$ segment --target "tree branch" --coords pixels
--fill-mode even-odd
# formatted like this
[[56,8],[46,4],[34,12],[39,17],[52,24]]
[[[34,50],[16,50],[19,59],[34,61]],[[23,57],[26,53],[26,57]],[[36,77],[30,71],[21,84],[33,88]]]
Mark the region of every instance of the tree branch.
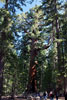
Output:
[[50,47],[50,45],[45,45],[44,44],[43,49],[46,49]]

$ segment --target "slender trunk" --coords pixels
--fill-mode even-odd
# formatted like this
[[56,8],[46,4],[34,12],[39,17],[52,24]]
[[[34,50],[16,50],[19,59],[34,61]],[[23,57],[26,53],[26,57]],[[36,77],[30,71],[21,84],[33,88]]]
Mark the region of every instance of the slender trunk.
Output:
[[[61,55],[60,48],[60,44],[57,40],[57,51],[58,63],[58,69],[60,73],[61,70]],[[60,39],[60,34],[59,31],[60,33],[59,28],[59,24],[58,15],[55,16],[56,26],[56,38],[59,39]],[[57,4],[56,0],[55,1],[55,12],[57,15],[57,11],[56,2]]]
[[[65,67],[64,55],[64,45],[62,43],[62,71],[65,72],[65,68],[64,65]],[[64,84],[63,82],[64,94],[65,92],[66,85],[65,80],[64,73],[63,72],[63,76]]]
[[[52,36],[53,40],[53,44],[55,49],[56,49],[55,37],[56,37],[55,30],[55,24],[54,26],[55,22],[54,20],[52,23],[52,27],[53,35],[52,33],[53,38]],[[56,56],[54,54],[53,58],[53,62],[54,70],[56,68],[56,64],[54,63],[56,63],[55,59],[56,61]],[[56,52],[55,51],[55,53],[56,53]]]
[[1,97],[3,93],[3,75],[4,63],[4,48],[3,47],[4,43],[3,42],[5,38],[4,36],[4,32],[2,32],[1,35],[1,40],[0,47],[1,45],[0,54],[0,100],[1,100]]
[[64,77],[64,94],[67,93],[67,77]]
[[42,92],[43,87],[42,86],[43,74],[43,65],[41,68],[41,72],[40,83],[40,89]]
[[5,0],[5,9],[8,9],[8,0]]
[[67,94],[67,78],[66,76],[65,81],[66,84],[65,91]]
[[[57,42],[57,51],[58,63],[58,67],[59,73],[61,70],[61,53],[60,48],[60,44],[61,43]],[[57,39],[60,39],[59,30],[58,25],[57,27],[58,23],[57,21],[58,21],[57,17],[56,19],[56,35]]]
[[3,91],[3,64],[1,54],[0,55],[0,100],[1,100],[1,98],[3,93],[2,89]]
[[[3,75],[4,63],[5,52],[4,51],[4,42],[6,39],[6,33],[5,32],[1,32],[1,40],[0,47],[1,45],[0,52],[0,100],[1,100],[2,95],[3,91]],[[8,7],[8,0],[6,0],[5,3],[5,9],[9,8]],[[4,24],[7,18],[4,17]]]
[[64,48],[64,44],[63,42],[62,49],[62,59],[63,71],[64,72],[63,76],[64,84],[63,85],[64,89],[64,93],[66,93],[67,91],[67,77],[64,77],[65,71],[66,70],[65,67],[65,61],[64,56],[65,58],[65,53],[64,49],[67,50]]
[[54,20],[52,23],[52,27],[53,35],[52,33],[53,43],[55,40],[55,33],[54,24]]
[[12,86],[11,97],[11,98],[9,99],[14,100],[15,88],[15,80],[12,84]]
[[11,98],[9,99],[14,100],[15,91],[16,81],[16,72],[15,70],[13,77],[12,89],[11,94]]

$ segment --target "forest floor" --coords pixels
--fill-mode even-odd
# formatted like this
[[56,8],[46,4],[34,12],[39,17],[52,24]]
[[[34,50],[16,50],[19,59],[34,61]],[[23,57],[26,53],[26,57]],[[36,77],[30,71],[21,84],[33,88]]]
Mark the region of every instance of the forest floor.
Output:
[[[16,100],[26,100],[28,99],[18,98],[13,99]],[[59,97],[59,99],[57,100],[65,100],[65,98],[63,97]],[[12,99],[6,98],[2,98],[2,100],[10,100]],[[49,98],[46,100],[51,100]],[[53,99],[56,100],[56,98]],[[34,100],[36,99],[31,99]]]

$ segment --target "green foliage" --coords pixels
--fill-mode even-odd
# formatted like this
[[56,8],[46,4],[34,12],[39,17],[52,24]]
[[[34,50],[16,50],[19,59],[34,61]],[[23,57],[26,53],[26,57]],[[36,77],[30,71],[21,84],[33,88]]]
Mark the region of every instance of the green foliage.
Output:
[[[43,91],[47,90],[48,92],[52,89],[54,89],[60,84],[57,80],[61,80],[61,85],[63,89],[65,85],[63,82],[62,82],[65,77],[66,80],[67,76],[67,2],[65,2],[63,6],[59,1],[60,0],[56,0],[56,4],[55,5],[55,0],[47,0],[43,1],[41,6],[36,6],[33,8],[29,10],[29,12],[24,13],[17,15],[15,15],[17,9],[20,9],[22,12],[22,6],[20,5],[25,5],[25,1],[27,0],[10,0],[8,4],[8,10],[7,10],[4,8],[0,8],[0,55],[2,51],[4,55],[2,60],[4,61],[4,65],[3,76],[4,79],[3,84],[3,89],[4,95],[11,95],[12,91],[12,86],[14,89],[14,93],[17,94],[21,94],[26,88],[28,82],[30,61],[30,55],[32,43],[32,41],[36,41],[34,43],[34,48],[38,50],[39,50],[37,55],[34,59],[38,61],[37,70],[37,86],[39,90],[39,91]],[[49,38],[53,39],[52,40],[52,43],[49,49],[47,50],[43,50],[43,47],[46,42],[47,45]],[[59,27],[59,32],[57,33],[56,21],[56,16],[58,19]],[[58,66],[58,50],[60,50],[60,63]],[[63,14],[61,13],[62,11],[62,7],[63,7]],[[58,34],[59,34],[59,38],[57,38],[57,34]],[[0,0],[0,1],[4,2],[4,0]],[[3,37],[4,34],[4,39]],[[55,8],[56,6],[56,10]],[[59,69],[60,67],[60,71]],[[58,44],[60,45],[57,45]]]
[[5,0],[0,0],[1,2],[5,2]]

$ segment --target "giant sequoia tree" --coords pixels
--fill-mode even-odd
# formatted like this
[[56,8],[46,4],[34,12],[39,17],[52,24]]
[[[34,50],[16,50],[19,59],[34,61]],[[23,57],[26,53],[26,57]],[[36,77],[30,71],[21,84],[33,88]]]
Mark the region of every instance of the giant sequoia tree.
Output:
[[[25,13],[26,14],[23,14],[20,16],[22,21],[21,20],[21,24],[17,26],[19,27],[19,28],[22,32],[23,34],[24,32],[24,36],[22,37],[26,37],[26,41],[25,45],[28,45],[29,47],[30,56],[30,60],[29,65],[30,63],[29,72],[29,76],[27,88],[27,92],[37,92],[37,80],[36,76],[37,72],[36,67],[38,63],[38,61],[37,56],[40,50],[43,50],[48,48],[49,46],[49,45],[45,45],[44,44],[46,40],[47,42],[47,44],[48,44],[48,37],[49,39],[48,34],[46,37],[46,33],[44,31],[44,18],[42,10],[38,10],[38,9],[37,5],[35,8],[30,9],[30,11]],[[20,23],[20,20],[18,19],[17,23]]]
[[[36,92],[38,91],[37,87],[40,89],[38,90],[43,90],[47,89],[47,91],[50,91],[50,89],[55,88],[61,89],[60,86],[61,86],[64,91],[65,92],[66,92],[67,84],[67,63],[66,65],[67,59],[67,36],[66,38],[67,32],[67,12],[66,14],[67,8],[67,2],[63,2],[62,5],[59,0],[41,0],[43,1],[41,6],[36,6],[28,11],[28,12],[20,14],[16,16],[16,10],[19,9],[22,11],[22,7],[21,4],[24,5],[26,0],[3,0],[5,1],[5,4],[3,8],[0,8],[0,100],[3,93],[3,92],[6,94],[11,94],[13,98],[14,97],[14,93],[22,93],[23,90],[24,92],[26,85],[27,87],[26,91],[29,93],[30,92]],[[49,41],[51,37],[52,39],[51,43],[53,44],[49,45]],[[45,50],[45,49],[50,48],[47,50]],[[64,3],[64,7],[63,5]]]

